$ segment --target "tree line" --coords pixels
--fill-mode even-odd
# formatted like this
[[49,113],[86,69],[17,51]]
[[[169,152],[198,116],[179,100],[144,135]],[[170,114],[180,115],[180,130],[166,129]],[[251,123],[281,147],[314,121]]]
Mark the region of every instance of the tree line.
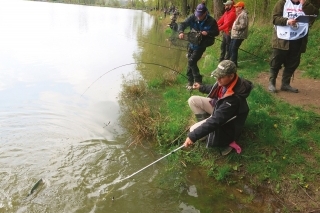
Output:
[[[173,6],[178,9],[182,16],[187,16],[187,6],[189,6],[191,14],[195,10],[196,6],[200,3],[205,3],[210,13],[215,19],[219,19],[219,17],[224,13],[224,7],[223,3],[227,0],[38,0],[41,1],[47,1],[65,3],[74,4],[93,5],[111,7],[120,7],[133,9],[150,10],[155,10],[162,11],[166,8]],[[245,9],[249,12],[249,16],[251,24],[256,23],[260,23],[271,22],[272,9],[278,0],[242,0],[245,4]],[[308,0],[319,7],[320,7],[320,0]],[[238,0],[233,0],[236,2]]]

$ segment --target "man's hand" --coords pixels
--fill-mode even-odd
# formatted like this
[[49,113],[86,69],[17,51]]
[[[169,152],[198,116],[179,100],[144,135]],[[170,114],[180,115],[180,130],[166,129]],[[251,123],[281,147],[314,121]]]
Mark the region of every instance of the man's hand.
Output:
[[287,25],[295,26],[297,21],[298,20],[292,19],[288,19],[287,23],[289,24]]
[[179,34],[179,39],[183,39],[184,37],[184,33],[183,32]]
[[194,144],[188,136],[185,142],[184,141],[184,146],[187,147],[192,146]]
[[199,89],[200,88],[200,84],[196,82],[193,84],[193,89],[196,90],[194,89]]
[[207,31],[201,31],[201,34],[205,36],[208,35]]
[[300,4],[304,5],[303,4],[307,1],[305,0],[300,0]]

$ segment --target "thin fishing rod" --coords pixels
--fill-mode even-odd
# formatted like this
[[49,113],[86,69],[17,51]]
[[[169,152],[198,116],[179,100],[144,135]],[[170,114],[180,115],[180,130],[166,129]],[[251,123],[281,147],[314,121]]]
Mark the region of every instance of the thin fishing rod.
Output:
[[[241,48],[238,49],[248,54],[255,56],[255,57],[260,59],[264,61],[267,61],[267,59],[261,57],[247,51]],[[215,39],[221,42],[224,42],[222,40],[217,38],[216,36]],[[182,39],[180,40],[189,41],[186,39]]]
[[185,78],[188,79],[186,76],[174,69],[167,66],[155,63],[147,62],[132,62],[134,63],[130,63],[119,66],[112,69],[106,72],[99,77],[85,90],[81,96],[83,96],[89,88],[101,78],[108,73],[119,68],[130,65],[137,64],[144,64],[160,66],[166,68],[167,68],[179,74]]
[[119,182],[123,181],[124,180],[128,179],[144,170],[154,164],[158,162],[168,156],[174,153],[184,147],[184,145],[181,145],[181,146],[175,149],[169,153],[165,155],[157,160],[146,166],[136,172],[135,172],[132,174],[118,181]]
[[171,49],[175,50],[184,51],[185,51],[185,49],[175,48],[170,46],[166,46],[153,43],[144,41],[142,40],[137,39],[127,36],[120,34],[119,35],[135,40],[148,44],[153,45],[159,47]]
[[[134,173],[116,182],[120,182],[124,180],[128,179],[144,170],[154,164],[158,162],[168,156],[174,153],[184,147],[185,147],[184,144],[179,147],[175,149],[169,153],[165,155],[157,160],[146,166]],[[238,117],[236,116],[234,116],[221,125],[222,126],[231,121],[235,119],[236,118]]]

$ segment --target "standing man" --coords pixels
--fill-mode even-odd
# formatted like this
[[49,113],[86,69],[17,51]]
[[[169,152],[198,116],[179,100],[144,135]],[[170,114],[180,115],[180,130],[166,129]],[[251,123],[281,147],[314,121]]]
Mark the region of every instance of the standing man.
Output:
[[188,26],[191,32],[194,32],[197,38],[196,41],[191,41],[188,35],[188,39],[189,43],[188,50],[188,55],[187,53],[188,61],[187,72],[188,82],[187,89],[192,91],[192,87],[195,82],[202,84],[202,76],[197,65],[198,60],[199,61],[206,49],[206,47],[213,45],[214,43],[215,36],[219,35],[218,25],[215,19],[208,14],[208,10],[205,5],[201,3],[197,7],[194,14],[191,15],[187,18],[179,25],[178,30],[180,39],[184,39],[184,31]]
[[303,22],[296,18],[303,15],[319,15],[319,8],[316,8],[310,1],[302,0],[278,0],[273,10],[273,21],[274,27],[272,41],[273,52],[270,64],[270,73],[268,90],[273,93],[276,92],[276,79],[283,64],[284,68],[282,78],[281,90],[296,93],[298,93],[298,89],[294,88],[290,86],[290,80],[300,63],[301,53],[305,53],[308,39],[308,30],[315,20],[315,17],[310,17],[308,21]]
[[224,2],[225,11],[224,13],[218,21],[217,23],[219,28],[219,31],[222,32],[222,42],[220,47],[221,51],[221,53],[219,61],[220,62],[223,60],[229,60],[230,58],[229,47],[231,39],[231,29],[234,22],[236,18],[236,12],[234,7],[233,6],[233,1],[229,0],[225,3]]
[[249,112],[249,108],[246,99],[249,95],[253,87],[252,83],[250,81],[240,78],[237,74],[237,69],[234,63],[228,59],[220,62],[217,68],[213,71],[211,75],[214,76],[217,82],[213,85],[200,85],[196,83],[194,84],[193,88],[209,95],[207,97],[199,96],[191,96],[188,101],[189,106],[195,115],[198,122],[191,127],[187,138],[184,143],[184,147],[188,147],[198,140],[208,135],[207,142],[207,147],[223,147],[224,149],[221,153],[222,155],[226,155],[232,151],[232,147],[236,149],[237,153],[241,153],[241,148],[235,143],[239,138],[242,129]]
[[241,2],[241,1],[234,5],[234,6],[236,10],[236,15],[237,15],[236,19],[233,24],[231,31],[230,55],[230,60],[234,62],[238,68],[238,52],[239,48],[245,38],[246,39],[248,36],[248,14],[246,10],[245,11],[245,6],[244,2]]

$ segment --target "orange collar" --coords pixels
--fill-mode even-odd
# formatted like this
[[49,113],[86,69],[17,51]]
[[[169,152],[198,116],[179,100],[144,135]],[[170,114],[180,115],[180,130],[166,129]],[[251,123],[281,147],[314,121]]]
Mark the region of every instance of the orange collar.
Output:
[[234,79],[228,87],[226,92],[223,97],[223,98],[226,97],[233,95],[234,93],[233,89],[238,79],[238,74],[237,76],[236,74]]

